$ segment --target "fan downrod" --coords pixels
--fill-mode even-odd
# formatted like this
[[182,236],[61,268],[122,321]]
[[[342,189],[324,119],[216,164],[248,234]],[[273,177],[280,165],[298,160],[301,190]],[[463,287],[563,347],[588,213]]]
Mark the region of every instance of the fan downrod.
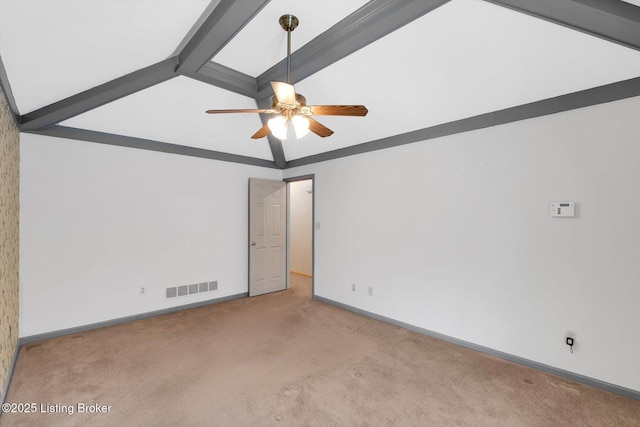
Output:
[[287,14],[280,17],[279,22],[281,26],[287,33],[287,83],[291,84],[291,32],[298,26],[299,22],[298,18],[290,14]]

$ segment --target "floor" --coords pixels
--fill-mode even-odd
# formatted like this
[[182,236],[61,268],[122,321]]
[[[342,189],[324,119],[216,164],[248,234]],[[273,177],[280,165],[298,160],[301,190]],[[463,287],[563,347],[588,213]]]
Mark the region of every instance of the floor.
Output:
[[640,426],[640,402],[509,362],[336,308],[311,299],[310,279],[294,275],[290,290],[202,307],[26,345],[21,348],[7,402],[35,404],[33,413],[4,413],[0,418],[0,427],[43,426],[447,426]]

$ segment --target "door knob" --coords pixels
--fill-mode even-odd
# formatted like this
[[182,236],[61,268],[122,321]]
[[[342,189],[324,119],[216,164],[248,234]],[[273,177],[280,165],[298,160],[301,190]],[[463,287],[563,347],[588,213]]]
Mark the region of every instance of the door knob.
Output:
[[251,246],[255,246],[256,244],[256,242],[251,242]]

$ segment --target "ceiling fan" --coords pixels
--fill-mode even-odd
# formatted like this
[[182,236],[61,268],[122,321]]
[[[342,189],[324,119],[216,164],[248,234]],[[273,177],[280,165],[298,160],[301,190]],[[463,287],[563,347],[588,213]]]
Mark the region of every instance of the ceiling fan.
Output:
[[362,105],[306,105],[306,98],[300,94],[296,93],[294,86],[290,84],[291,72],[291,32],[299,25],[299,19],[289,14],[280,17],[279,21],[280,25],[287,33],[287,82],[272,81],[271,85],[274,92],[272,109],[246,109],[206,110],[207,114],[232,113],[258,113],[275,115],[251,137],[255,139],[264,138],[270,131],[276,137],[282,140],[287,139],[291,131],[289,128],[291,123],[296,139],[302,138],[310,131],[322,137],[327,137],[335,133],[311,117],[317,115],[350,116],[366,116],[368,109]]

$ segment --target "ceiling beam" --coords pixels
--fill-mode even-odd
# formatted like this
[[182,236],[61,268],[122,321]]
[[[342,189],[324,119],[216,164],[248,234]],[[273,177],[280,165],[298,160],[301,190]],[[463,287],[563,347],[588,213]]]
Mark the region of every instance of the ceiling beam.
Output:
[[18,128],[20,125],[20,116],[16,101],[13,95],[6,71],[1,56],[0,57],[0,88],[1,88],[10,110],[15,123]]
[[[268,133],[267,136],[268,142],[274,159],[274,163],[277,168],[281,169],[285,169],[287,164],[286,160],[285,155],[281,141],[270,133]],[[262,123],[266,125],[267,119],[261,117]]]
[[[270,131],[267,135],[267,137],[270,148],[276,167],[283,169],[286,167],[286,159],[282,143],[279,139],[273,136]],[[272,108],[271,98],[259,100],[256,100],[258,108]],[[260,118],[263,125],[267,123],[268,120],[271,116],[270,115],[260,114]]]
[[552,114],[633,97],[640,96],[640,77],[631,79],[526,104],[462,119],[364,143],[293,160],[287,162],[286,168],[301,166],[398,146],[490,127]]
[[170,79],[176,76],[175,71],[178,63],[177,58],[173,57],[116,79],[44,107],[22,116],[21,121],[21,130],[28,131],[42,129],[98,107]]
[[56,125],[41,130],[27,131],[29,133],[96,143],[167,153],[243,164],[271,168],[277,168],[274,162],[268,160],[233,154],[197,148],[132,137],[75,128]]
[[246,96],[253,98],[257,98],[257,83],[255,78],[220,64],[209,61],[196,73],[185,74],[185,76]]
[[221,0],[201,24],[179,54],[179,62],[178,73],[188,75],[193,75],[211,58],[219,51],[256,15],[270,0]]
[[[299,49],[292,53],[292,61],[296,66],[291,73],[291,83],[296,83],[400,28],[418,18],[447,3],[450,0],[372,0],[356,11]],[[259,98],[264,98],[272,94],[270,81],[286,81],[286,58],[266,71],[257,78],[258,84]]]
[[576,30],[640,51],[640,7],[618,0],[485,0],[493,3],[502,6]]
[[213,12],[215,8],[220,4],[220,0],[209,0],[208,4],[201,14],[198,19],[191,27],[187,33],[183,38],[174,51],[170,56],[179,56],[189,41],[193,38],[195,34],[209,17]]

